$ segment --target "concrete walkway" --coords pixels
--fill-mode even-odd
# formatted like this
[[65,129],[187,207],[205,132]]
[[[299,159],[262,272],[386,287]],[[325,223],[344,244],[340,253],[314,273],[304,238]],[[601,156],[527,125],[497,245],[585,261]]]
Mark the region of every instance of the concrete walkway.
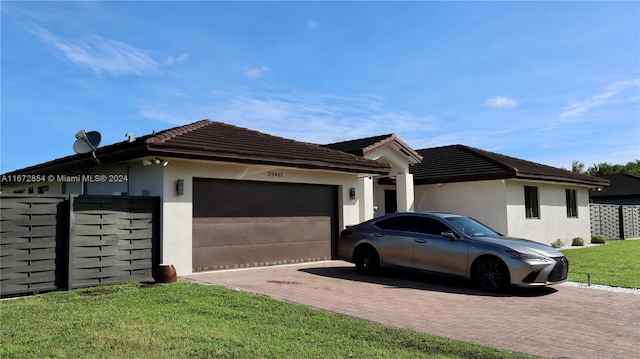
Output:
[[484,293],[471,288],[466,282],[405,271],[386,271],[378,276],[359,275],[352,264],[341,261],[326,261],[313,263],[200,273],[181,278],[239,289],[389,325],[512,351],[551,358],[640,358],[640,294],[619,293],[561,285],[533,290],[515,289],[499,294]]

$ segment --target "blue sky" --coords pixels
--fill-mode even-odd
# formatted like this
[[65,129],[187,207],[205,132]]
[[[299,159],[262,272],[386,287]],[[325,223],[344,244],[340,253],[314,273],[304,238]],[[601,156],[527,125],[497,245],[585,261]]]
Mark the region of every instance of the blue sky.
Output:
[[301,141],[326,143],[391,133],[395,133],[414,149],[456,144],[462,144],[557,167],[571,168],[571,162],[624,164],[640,159],[640,3],[636,1],[604,2],[214,2],[121,1],[99,2],[1,2],[1,173],[73,154],[74,134],[81,129],[101,131],[103,145],[124,141],[126,132],[142,135],[207,118]]

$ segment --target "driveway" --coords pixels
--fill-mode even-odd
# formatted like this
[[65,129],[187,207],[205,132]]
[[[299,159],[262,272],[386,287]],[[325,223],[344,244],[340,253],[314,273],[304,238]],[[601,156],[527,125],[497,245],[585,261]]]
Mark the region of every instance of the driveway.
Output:
[[199,273],[185,276],[180,278],[238,289],[389,325],[512,351],[551,358],[640,358],[640,294],[620,293],[562,285],[532,290],[514,289],[505,293],[493,294],[475,290],[463,281],[403,271],[386,271],[378,276],[359,275],[352,264],[341,261],[326,261],[301,264]]

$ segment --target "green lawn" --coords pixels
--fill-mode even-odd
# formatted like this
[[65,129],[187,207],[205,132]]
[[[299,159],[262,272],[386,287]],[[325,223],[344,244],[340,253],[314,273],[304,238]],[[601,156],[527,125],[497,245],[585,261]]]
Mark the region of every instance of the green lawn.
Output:
[[640,240],[610,240],[604,245],[593,247],[562,250],[562,252],[570,261],[569,280],[576,282],[587,283],[587,275],[590,274],[592,284],[597,284],[629,288],[640,288]]
[[525,358],[526,356],[416,332],[384,326],[346,316],[221,287],[178,282],[178,283],[147,286],[138,283],[65,292],[56,292],[0,302],[0,358]]
[[[0,358],[10,358],[523,358],[527,356],[390,327],[329,312],[216,286],[209,286],[180,282],[175,284],[152,285],[131,284],[51,293],[0,302]],[[585,283],[590,272],[593,284],[640,288],[640,240],[609,241],[604,246],[563,250],[570,261],[569,279]]]

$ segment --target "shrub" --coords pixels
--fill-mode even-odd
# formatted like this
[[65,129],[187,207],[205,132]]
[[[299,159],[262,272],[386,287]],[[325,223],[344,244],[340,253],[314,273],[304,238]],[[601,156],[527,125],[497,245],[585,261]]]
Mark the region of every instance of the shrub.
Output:
[[563,246],[563,244],[562,240],[558,238],[559,239],[557,239],[551,243],[551,246],[554,248],[559,248]]
[[606,243],[606,239],[605,236],[601,235],[596,235],[591,238],[591,243],[594,244],[604,244]]
[[576,237],[572,239],[572,246],[584,246],[584,240],[580,237]]

